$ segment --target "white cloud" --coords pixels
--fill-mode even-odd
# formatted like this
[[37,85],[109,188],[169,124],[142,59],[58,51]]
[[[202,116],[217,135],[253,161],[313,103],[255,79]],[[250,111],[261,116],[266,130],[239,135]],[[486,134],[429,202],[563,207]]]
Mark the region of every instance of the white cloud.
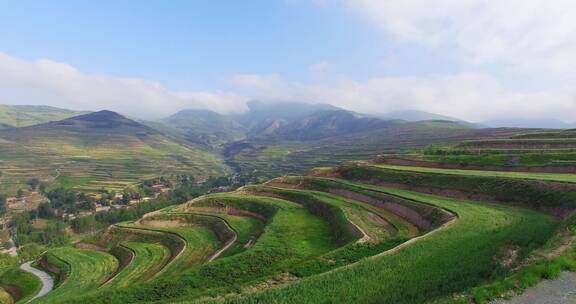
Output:
[[511,117],[556,118],[568,121],[574,121],[573,115],[576,111],[576,101],[573,88],[526,93],[515,92],[502,87],[496,79],[485,73],[463,73],[454,75],[430,77],[377,77],[363,81],[357,81],[347,76],[330,73],[325,63],[310,67],[311,71],[321,72],[327,76],[308,82],[288,80],[279,75],[239,74],[232,76],[231,81],[235,91],[172,91],[153,81],[139,79],[86,74],[69,65],[45,59],[33,61],[24,60],[0,53],[0,103],[23,104],[43,104],[74,109],[92,110],[107,109],[144,118],[155,118],[171,114],[185,108],[200,108],[209,109],[222,113],[239,112],[246,109],[246,101],[252,99],[279,101],[298,101],[314,103],[327,103],[356,111],[368,113],[382,113],[399,110],[414,109],[454,116],[473,121]]
[[528,94],[511,92],[500,86],[496,80],[487,74],[478,74],[465,73],[456,75],[429,78],[407,77],[394,77],[374,78],[361,83],[345,76],[340,76],[330,82],[310,84],[286,80],[277,75],[236,75],[233,81],[244,94],[260,99],[271,100],[296,100],[315,103],[328,103],[348,109],[368,113],[384,113],[392,111],[413,109],[438,113],[475,121],[497,118],[516,117],[536,118],[551,117],[573,122],[573,113],[576,113],[576,100],[571,90],[561,90],[534,92]]
[[242,111],[246,109],[246,99],[233,93],[227,92],[183,92],[171,91],[157,82],[134,78],[122,78],[104,75],[92,75],[86,74],[67,64],[44,59],[33,61],[27,61],[0,53],[0,103],[21,104],[45,104],[74,109],[91,110],[108,109],[137,116],[153,118],[171,114],[183,108],[205,108],[224,113],[236,111]]
[[438,0],[341,0],[351,10],[402,40],[432,48],[456,49],[469,64],[502,64],[514,69],[558,73],[573,77],[576,73],[576,19],[574,15],[576,8],[576,1],[570,0]]

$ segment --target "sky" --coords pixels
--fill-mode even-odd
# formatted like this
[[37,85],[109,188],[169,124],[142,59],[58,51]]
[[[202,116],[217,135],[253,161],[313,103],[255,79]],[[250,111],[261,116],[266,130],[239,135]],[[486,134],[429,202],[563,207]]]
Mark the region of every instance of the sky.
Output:
[[359,112],[376,114],[406,110],[420,110],[456,117],[474,122],[518,118],[559,120],[576,123],[576,22],[576,2],[571,0],[299,0],[75,1],[0,1],[0,104],[41,104],[81,110],[108,109],[147,119],[159,118],[186,108],[204,108],[223,113],[245,112],[247,102],[254,99],[272,102],[293,101],[330,104]]

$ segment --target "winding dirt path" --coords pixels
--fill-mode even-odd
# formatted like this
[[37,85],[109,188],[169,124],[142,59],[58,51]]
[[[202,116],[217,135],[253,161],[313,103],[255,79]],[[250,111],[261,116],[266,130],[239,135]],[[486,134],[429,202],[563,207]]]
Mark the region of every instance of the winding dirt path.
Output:
[[401,244],[395,247],[377,254],[355,262],[347,265],[336,268],[320,274],[317,276],[322,276],[331,273],[345,269],[350,268],[358,264],[364,260],[380,258],[381,257],[393,254],[407,247],[412,245],[418,241],[424,239],[428,238],[434,234],[447,229],[458,222],[458,217],[457,215],[450,220],[439,227],[427,233],[417,237],[412,238]]
[[367,242],[372,239],[371,238],[361,227],[347,217],[346,218],[350,224],[354,226],[362,235],[362,237],[355,241],[359,244]]
[[234,233],[233,238],[228,241],[227,242],[224,247],[223,247],[212,255],[208,260],[207,263],[211,262],[216,259],[224,252],[228,249],[237,241],[238,235],[236,231],[232,228],[226,220],[222,219],[221,219],[227,227],[227,228]]
[[54,282],[52,277],[47,273],[36,268],[32,267],[32,261],[24,263],[19,268],[24,271],[32,274],[39,278],[43,285],[40,291],[31,299],[26,303],[28,303],[47,294],[52,290],[54,286]]

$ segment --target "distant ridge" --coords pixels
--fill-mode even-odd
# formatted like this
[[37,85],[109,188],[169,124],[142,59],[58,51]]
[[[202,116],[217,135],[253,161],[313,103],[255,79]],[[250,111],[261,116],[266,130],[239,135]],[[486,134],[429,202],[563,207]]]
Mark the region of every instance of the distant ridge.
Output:
[[464,120],[457,118],[428,112],[415,110],[405,110],[401,111],[396,111],[383,114],[377,116],[386,119],[399,119],[413,122],[415,121],[434,120],[445,121],[449,121],[464,122]]
[[0,105],[0,129],[14,127],[24,127],[53,121],[57,121],[71,117],[88,113],[85,111],[76,111],[65,109],[48,106],[18,105]]

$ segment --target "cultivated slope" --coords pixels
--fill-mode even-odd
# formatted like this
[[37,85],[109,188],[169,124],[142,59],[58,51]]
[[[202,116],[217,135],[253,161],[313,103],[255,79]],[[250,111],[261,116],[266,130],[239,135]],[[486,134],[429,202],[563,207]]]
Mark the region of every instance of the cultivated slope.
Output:
[[[547,241],[559,223],[559,219],[527,208],[560,215],[576,208],[569,199],[574,193],[570,187],[558,190],[552,181],[535,180],[537,176],[522,178],[491,176],[490,172],[459,174],[446,174],[413,170],[395,170],[373,163],[359,162],[335,168],[313,170],[310,175],[278,178],[261,185],[246,186],[230,193],[209,194],[181,205],[152,213],[135,223],[124,223],[113,226],[97,237],[85,240],[101,251],[96,256],[115,257],[119,266],[113,271],[101,271],[91,282],[85,281],[77,288],[86,288],[82,295],[66,292],[67,278],[63,277],[53,295],[46,297],[53,303],[166,303],[194,301],[236,303],[315,303],[319,302],[374,303],[421,303],[435,300],[452,301],[451,296],[487,282],[498,279],[523,263],[530,252]],[[504,180],[516,194],[491,187]],[[55,271],[67,268],[56,260],[44,266]],[[465,197],[458,187],[468,186],[473,195]],[[70,257],[86,251],[82,249],[68,249]],[[488,198],[505,204],[478,202]],[[101,258],[99,263],[110,266],[109,258]],[[440,185],[453,185],[434,193]],[[47,258],[62,253],[48,251]],[[71,264],[81,270],[86,266]]]
[[64,109],[46,106],[11,105],[0,105],[0,129],[4,128],[23,127],[35,125],[48,122],[61,120],[75,116],[85,114],[88,112],[75,111]]
[[181,144],[159,132],[112,112],[102,111],[30,127],[0,131],[0,182],[4,190],[14,191],[29,178],[37,178],[49,182],[54,180],[61,185],[78,189],[91,191],[103,188],[115,190],[121,190],[127,185],[143,178],[180,173],[200,175],[221,175],[227,170],[223,162],[218,156],[190,145]]

